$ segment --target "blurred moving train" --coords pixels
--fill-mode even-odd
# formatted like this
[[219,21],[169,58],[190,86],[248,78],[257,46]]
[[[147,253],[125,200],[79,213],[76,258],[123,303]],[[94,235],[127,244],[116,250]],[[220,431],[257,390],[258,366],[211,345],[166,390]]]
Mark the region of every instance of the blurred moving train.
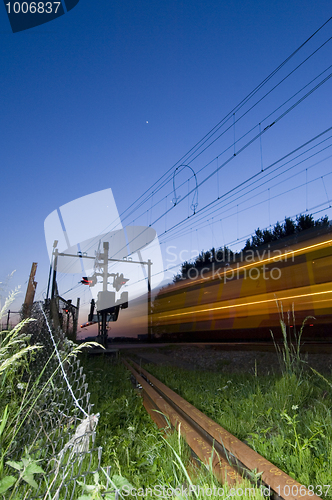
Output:
[[307,318],[301,339],[331,341],[332,335],[332,226],[324,228],[315,228],[304,231],[295,236],[282,239],[274,243],[244,252],[227,262],[213,263],[200,269],[192,268],[189,274],[190,278],[167,286],[160,290],[154,301],[152,311],[152,330],[155,337],[167,340],[200,341],[271,341],[271,329],[275,338],[281,338],[280,317],[283,311],[284,320],[290,332],[299,332],[303,321]]

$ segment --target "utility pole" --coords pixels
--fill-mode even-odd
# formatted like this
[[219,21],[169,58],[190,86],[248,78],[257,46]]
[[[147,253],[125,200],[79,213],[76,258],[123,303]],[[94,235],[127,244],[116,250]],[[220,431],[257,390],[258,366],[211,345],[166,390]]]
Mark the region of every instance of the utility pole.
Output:
[[23,305],[23,318],[27,318],[31,315],[31,311],[34,299],[37,284],[34,280],[37,268],[37,263],[34,262],[32,265],[29,279],[25,298]]
[[14,311],[8,310],[7,319],[6,329],[8,332],[10,325],[10,315],[13,314],[20,314],[20,312],[16,311]]
[[[50,314],[53,321],[53,324],[56,329],[60,328],[59,313],[59,304],[57,284],[56,277],[57,273],[58,251],[56,247],[58,242],[55,239],[53,247],[53,271],[52,284],[50,304]],[[47,295],[48,297],[48,292]]]
[[46,300],[48,300],[49,294],[50,284],[52,272],[53,260],[54,253],[56,246],[57,248],[58,240],[54,240],[53,247],[52,255],[50,265],[49,273],[48,284],[47,291]]
[[[103,268],[103,292],[107,292],[107,283],[109,275],[108,272],[108,262],[109,242],[103,242],[104,253],[102,255],[103,263],[101,267]],[[100,314],[101,314],[101,331],[99,332],[101,337],[101,342],[104,347],[107,348],[107,340],[108,336],[107,323],[107,310],[102,310]],[[98,321],[98,329],[100,327]]]
[[56,281],[57,269],[58,253],[58,249],[56,247],[54,250],[53,269],[52,289],[51,292],[51,299],[55,299],[54,298],[57,293],[57,285]]
[[72,339],[75,343],[77,340],[77,336],[78,320],[80,303],[80,299],[78,296],[76,304],[76,310],[75,315],[73,319],[73,332]]
[[147,262],[148,266],[148,342],[151,342],[152,336],[152,319],[151,300],[151,269],[152,263],[150,259],[149,258]]

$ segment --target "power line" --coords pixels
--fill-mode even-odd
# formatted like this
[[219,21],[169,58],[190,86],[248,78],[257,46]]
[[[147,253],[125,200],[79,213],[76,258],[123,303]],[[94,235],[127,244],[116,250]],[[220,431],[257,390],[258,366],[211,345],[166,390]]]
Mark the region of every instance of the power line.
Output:
[[[237,105],[221,120],[199,141],[169,169],[148,189],[124,211],[120,215],[120,217],[125,219],[133,213],[169,182],[172,174],[171,173],[177,165],[181,162],[187,161],[194,153],[198,151],[197,147],[201,148],[220,128],[231,117],[245,105],[256,95],[258,91],[262,89],[272,77],[276,74],[311,40],[331,21],[332,16],[326,21],[274,70]],[[322,44],[303,61],[274,87],[260,99],[245,114],[251,110],[255,106],[303,64],[308,60],[316,53],[327,43],[332,39],[330,38]],[[105,232],[111,231],[111,229],[115,221],[105,228]],[[133,209],[126,215],[125,215],[131,208]],[[147,196],[146,195],[152,191],[152,193]],[[135,206],[139,201],[140,201],[139,205]],[[190,164],[196,157],[190,161]],[[205,147],[203,151],[207,150]]]
[[[159,191],[165,187],[172,177],[174,168],[182,162],[186,161],[191,158],[190,164],[201,154],[217,140],[220,136],[202,150],[203,147],[231,117],[247,104],[281,69],[288,62],[321,30],[331,21],[332,16],[325,22],[271,73],[267,77],[221,120],[217,124],[168,170],[148,189],[127,208],[120,215],[125,220],[142,206]],[[259,138],[277,122],[284,117],[298,105],[328,80],[332,75],[332,73],[312,89],[277,118],[259,134],[255,136],[241,148],[236,153],[237,156],[247,148],[251,144]],[[331,40],[331,37],[322,44],[294,69],[263,96],[248,110],[242,116],[246,114],[252,109],[268,95]],[[162,199],[156,203],[151,205],[151,221],[149,225],[155,224],[169,213],[172,209],[164,210],[161,216],[152,221],[152,209],[161,203]],[[234,156],[230,158],[200,182],[199,187],[205,183],[222,168],[234,158]],[[201,212],[224,196],[220,197],[218,193],[218,198],[195,213]],[[303,88],[277,108],[278,110],[306,87]],[[182,224],[188,217],[164,232],[170,232],[173,228]],[[105,228],[105,233],[114,224],[115,220]],[[256,126],[239,139],[237,143],[258,126]],[[193,191],[192,190],[180,200],[183,202]],[[214,159],[198,171],[201,171],[213,162]],[[191,157],[201,149],[201,152],[194,158]],[[310,82],[306,86],[310,85],[313,81],[322,75],[322,73]],[[277,111],[275,109],[268,117]],[[95,240],[99,239],[100,234]],[[227,151],[228,147],[222,154]]]
[[[264,174],[260,172],[256,174],[239,185],[230,190],[223,196],[218,198],[217,203],[225,202],[234,196],[245,190],[250,188],[262,178],[267,177],[301,156],[324,142],[332,137],[332,135],[319,143],[274,169],[266,174],[267,170],[278,163],[291,154],[296,150],[280,159],[265,169]],[[263,185],[268,183],[277,177],[283,174],[319,154],[332,146],[332,143],[304,159],[286,169],[282,172],[269,179],[266,180],[257,186],[253,188],[253,190],[257,189]],[[202,212],[206,215],[202,215],[198,220],[196,218],[196,224],[202,220],[206,220],[206,217],[210,216],[215,213],[219,212],[224,208],[247,195],[249,191],[247,192],[216,208],[211,212],[211,207],[209,207]],[[309,168],[316,166],[331,157],[329,156],[321,160],[310,167]],[[248,184],[252,179],[254,181]],[[210,211],[209,214],[205,212]],[[168,230],[169,233],[172,230]],[[241,187],[241,189],[237,188]]]

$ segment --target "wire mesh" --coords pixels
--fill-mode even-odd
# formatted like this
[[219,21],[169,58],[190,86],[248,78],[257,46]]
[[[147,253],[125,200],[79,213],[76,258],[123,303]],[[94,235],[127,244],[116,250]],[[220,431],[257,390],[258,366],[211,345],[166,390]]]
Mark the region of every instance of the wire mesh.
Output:
[[39,482],[38,489],[32,490],[27,484],[24,497],[30,500],[45,498],[64,500],[72,500],[78,497],[78,481],[93,483],[88,477],[100,470],[102,448],[95,446],[95,432],[99,416],[92,413],[89,401],[90,395],[80,361],[77,357],[77,345],[67,339],[61,327],[55,328],[50,318],[50,308],[44,308],[44,304],[35,302],[31,316],[36,320],[27,325],[27,333],[31,335],[29,343],[42,346],[40,350],[34,352],[29,368],[29,372],[24,375],[27,388],[22,405],[22,417],[17,429],[17,433],[9,453],[11,460],[21,460],[22,450],[26,449],[32,461],[37,461],[45,473]]

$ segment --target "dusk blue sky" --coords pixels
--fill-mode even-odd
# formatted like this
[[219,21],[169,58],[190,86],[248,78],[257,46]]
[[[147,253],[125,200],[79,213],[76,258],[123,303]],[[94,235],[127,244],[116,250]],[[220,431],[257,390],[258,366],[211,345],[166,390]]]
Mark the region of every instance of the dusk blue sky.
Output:
[[[39,27],[12,34],[4,5],[0,10],[1,68],[1,255],[0,282],[16,268],[9,288],[21,285],[24,296],[32,262],[37,262],[37,298],[41,299],[47,285],[49,264],[44,235],[44,220],[55,209],[77,198],[111,187],[120,214],[188,151],[332,15],[331,3],[327,0],[249,1],[184,1],[80,0],[77,6],[61,17]],[[244,204],[234,200],[230,213],[226,208],[194,218],[186,200],[154,225],[154,220],[172,204],[171,182],[148,202],[148,208],[160,201],[161,209],[139,209],[126,223],[152,224],[158,232],[166,260],[169,246],[178,255],[181,250],[200,250],[232,243],[235,250],[244,245],[242,240],[258,227],[263,228],[301,212],[315,213],[315,218],[331,214],[328,201],[332,196],[330,148],[262,188],[262,196]],[[198,210],[248,177],[332,126],[331,113],[331,78],[277,123],[250,147],[199,189]],[[250,138],[267,125],[295,102],[296,98],[264,122],[264,118],[331,65],[331,41],[235,127],[235,140],[252,127],[257,126]],[[191,164],[199,182],[213,170],[212,166],[198,173],[205,164],[211,161],[215,167],[234,152],[221,154],[234,140],[234,127]],[[332,35],[331,21],[318,34],[275,78],[269,89]],[[190,214],[191,222],[181,229],[184,240],[161,234]],[[193,186],[190,169],[183,169],[176,181],[185,183],[178,193],[183,197]],[[90,302],[87,287],[81,286],[65,297]],[[78,283],[77,276],[63,280],[62,293]],[[300,94],[299,98],[330,74],[331,68]],[[282,195],[304,182],[306,186]],[[262,203],[255,209],[248,208],[257,201]],[[164,268],[174,263],[171,256]],[[246,143],[236,143],[235,151]]]

